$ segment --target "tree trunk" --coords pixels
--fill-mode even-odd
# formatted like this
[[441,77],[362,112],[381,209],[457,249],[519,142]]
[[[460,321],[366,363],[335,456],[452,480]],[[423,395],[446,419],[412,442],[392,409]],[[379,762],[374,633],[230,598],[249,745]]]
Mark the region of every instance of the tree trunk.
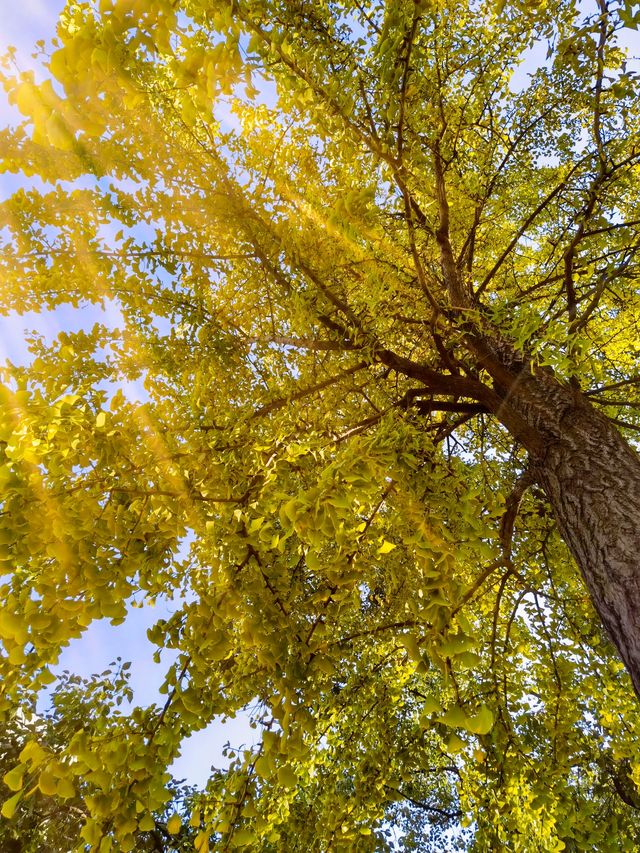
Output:
[[525,377],[516,380],[503,396],[503,405],[516,411],[543,440],[545,449],[540,453],[539,441],[530,451],[533,474],[549,499],[562,536],[581,570],[595,608],[630,673],[636,692],[640,698],[640,459],[609,420],[603,415],[576,389],[560,385],[548,371],[532,374],[527,369]]

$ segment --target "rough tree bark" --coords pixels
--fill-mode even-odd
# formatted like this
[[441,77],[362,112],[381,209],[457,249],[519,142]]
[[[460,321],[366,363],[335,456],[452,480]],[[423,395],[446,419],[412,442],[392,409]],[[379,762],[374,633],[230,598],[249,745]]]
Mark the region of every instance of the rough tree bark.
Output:
[[597,410],[577,388],[561,385],[548,370],[533,371],[524,366],[514,377],[509,388],[495,384],[503,403],[495,413],[508,428],[514,411],[528,427],[518,436],[530,453],[532,474],[544,491],[551,505],[561,534],[582,573],[596,611],[630,674],[636,692],[640,699],[640,458],[623,438],[613,423]]

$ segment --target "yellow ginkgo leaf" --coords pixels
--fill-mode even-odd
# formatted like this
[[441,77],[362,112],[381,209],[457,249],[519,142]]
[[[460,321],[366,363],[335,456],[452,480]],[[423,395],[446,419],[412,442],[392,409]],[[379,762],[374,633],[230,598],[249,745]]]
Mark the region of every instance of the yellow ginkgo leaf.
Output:
[[0,811],[1,815],[6,819],[10,819],[14,816],[16,808],[22,796],[23,791],[20,791],[4,802]]
[[174,814],[167,820],[167,830],[171,835],[175,835],[179,833],[182,825],[182,820],[179,814]]
[[24,764],[19,764],[3,776],[4,783],[13,791],[18,791],[22,788],[24,775],[26,769]]

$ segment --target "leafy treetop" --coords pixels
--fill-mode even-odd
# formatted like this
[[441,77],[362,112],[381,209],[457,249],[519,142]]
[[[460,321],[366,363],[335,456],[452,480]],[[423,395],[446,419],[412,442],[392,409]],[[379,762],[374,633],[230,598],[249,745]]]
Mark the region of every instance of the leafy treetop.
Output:
[[[256,750],[241,750],[190,803],[194,850],[441,850],[634,850],[640,842],[637,703],[624,668],[612,648],[527,461],[542,443],[502,393],[490,349],[583,394],[631,439],[640,427],[637,377],[640,118],[636,75],[616,37],[639,20],[636,4],[601,1],[587,10],[570,1],[338,0],[102,0],[66,4],[42,79],[5,61],[2,83],[25,120],[0,135],[3,168],[32,179],[1,205],[3,310],[20,312],[90,304],[117,305],[123,324],[31,342],[32,363],[4,367],[0,433],[2,599],[0,709],[9,721],[32,710],[63,647],[100,617],[123,623],[132,601],[173,600],[176,612],[148,632],[157,649],[178,653],[165,675],[165,703],[104,716],[99,679],[82,688],[98,723],[77,722],[53,751],[35,731],[7,776],[6,819],[43,795],[82,804],[77,850],[132,850],[164,815],[169,766],[185,738],[215,717],[248,709],[262,737]],[[520,89],[511,78],[527,50],[548,45],[547,60]]]

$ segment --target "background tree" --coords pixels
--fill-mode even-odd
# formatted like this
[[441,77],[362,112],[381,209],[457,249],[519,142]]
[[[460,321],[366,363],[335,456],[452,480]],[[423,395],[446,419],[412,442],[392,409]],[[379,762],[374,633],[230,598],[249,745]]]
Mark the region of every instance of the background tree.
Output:
[[[128,664],[116,661],[103,673],[90,679],[81,679],[65,671],[60,677],[51,698],[51,708],[45,712],[27,714],[23,708],[5,720],[0,737],[0,773],[5,779],[5,801],[16,795],[21,799],[12,819],[0,822],[0,845],[5,853],[59,853],[73,848],[88,816],[82,793],[70,790],[62,791],[54,767],[57,757],[64,754],[72,738],[81,730],[90,730],[94,736],[103,731],[110,717],[119,715],[119,707],[133,699],[128,680]],[[135,849],[152,853],[180,853],[193,850],[194,829],[189,827],[188,822],[194,806],[194,789],[173,783],[168,787],[172,798],[153,818],[138,826],[135,836]],[[24,776],[25,763],[20,759],[24,748],[34,756],[33,742],[40,746],[41,754],[48,758],[49,772],[30,780]],[[173,819],[172,830],[176,825],[176,816],[182,820],[179,831],[170,833],[167,824]],[[51,796],[52,788],[58,788],[58,794],[64,793],[64,800]],[[35,789],[24,795],[23,788],[30,788],[35,780]]]
[[[240,750],[226,773],[215,773],[192,819],[195,849],[328,850],[420,849],[619,850],[638,846],[638,691],[640,687],[639,507],[637,332],[639,118],[636,74],[616,40],[620,28],[638,24],[634,3],[606,2],[578,11],[572,3],[344,2],[105,0],[67,4],[42,82],[6,64],[4,85],[26,122],[0,137],[5,168],[42,179],[2,205],[4,308],[17,311],[108,301],[120,310],[123,324],[32,343],[33,364],[4,370],[2,557],[12,575],[4,585],[2,711],[11,715],[47,684],[61,648],[99,616],[122,622],[133,596],[172,599],[177,611],[149,632],[153,643],[179,653],[165,680],[166,703],[113,719],[108,737],[79,729],[56,758],[53,795],[82,797],[88,815],[81,836],[92,849],[133,849],[137,833],[167,801],[165,772],[185,735],[249,705],[263,738],[257,750]],[[525,51],[543,43],[548,59],[521,89],[509,82]],[[48,760],[32,746],[18,766],[47,780]],[[125,396],[126,379],[145,383],[142,399]]]

